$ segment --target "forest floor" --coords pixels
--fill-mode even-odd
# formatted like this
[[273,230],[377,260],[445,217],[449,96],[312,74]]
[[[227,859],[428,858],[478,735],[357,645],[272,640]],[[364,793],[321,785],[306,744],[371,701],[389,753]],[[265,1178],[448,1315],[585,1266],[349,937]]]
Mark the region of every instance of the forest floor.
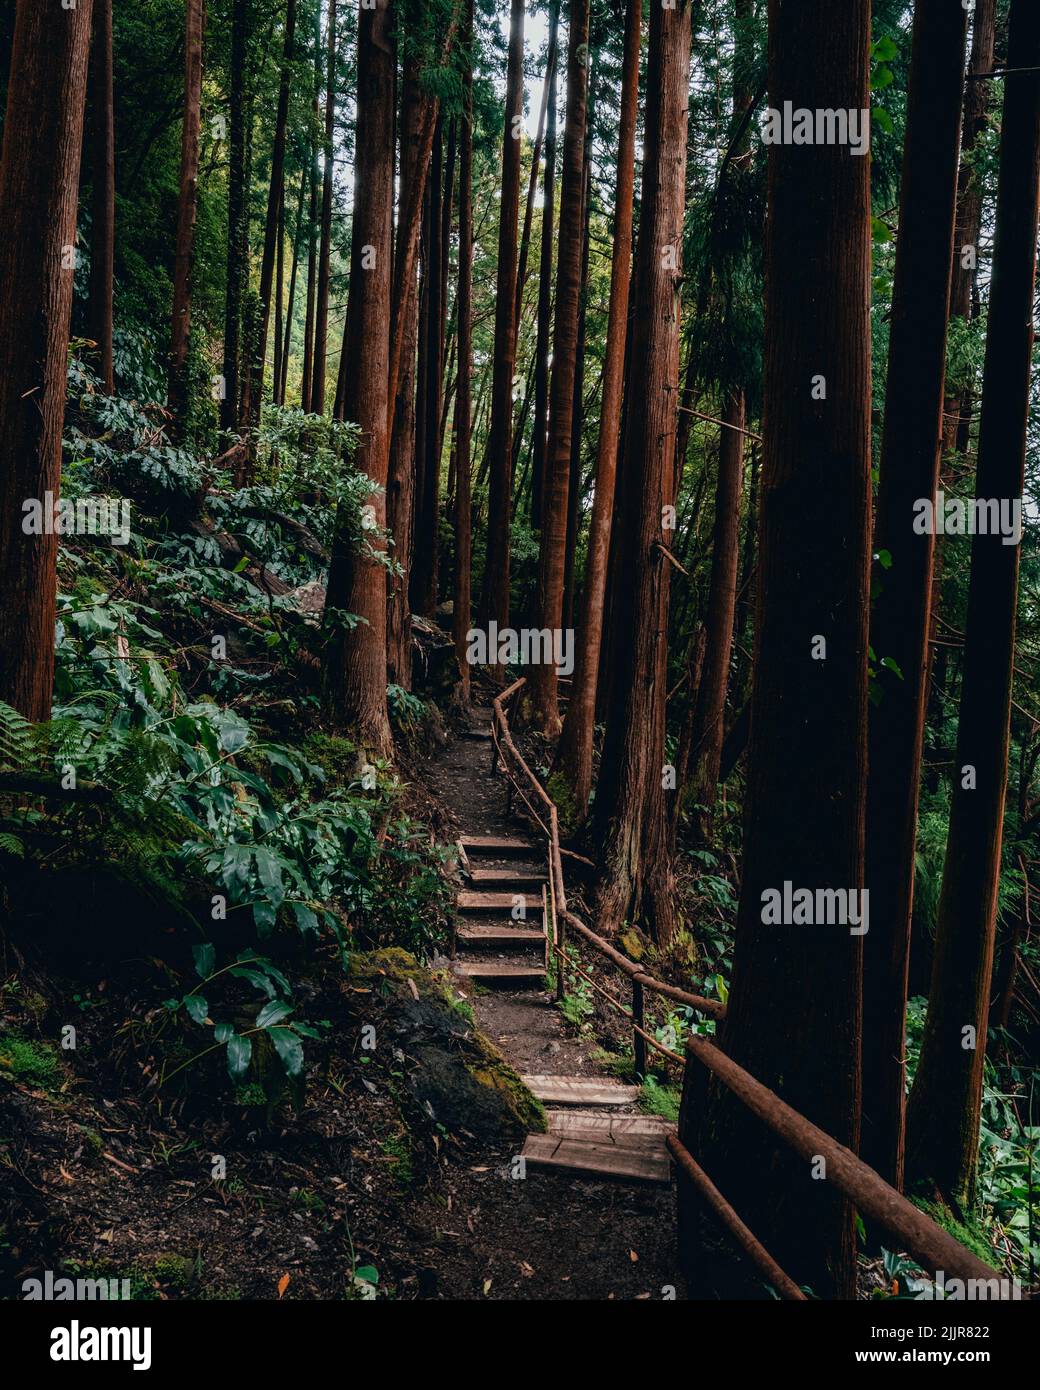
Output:
[[[168,1086],[158,1083],[171,1038],[157,1023],[177,967],[155,969],[161,949],[140,925],[141,943],[121,961],[110,952],[57,971],[32,934],[5,938],[0,966],[0,1034],[22,1040],[0,1055],[0,1298],[21,1298],[24,1280],[41,1276],[131,1279],[132,1297],[150,1299],[336,1299],[371,1296],[371,1269],[378,1271],[378,1296],[400,1299],[653,1299],[684,1295],[676,1263],[674,1190],[586,1180],[531,1169],[522,1181],[512,1175],[523,1134],[434,1115],[416,1085],[432,1043],[440,1060],[472,1048],[469,1025],[451,1003],[467,992],[479,1028],[517,1071],[609,1076],[602,1059],[619,1050],[608,1019],[569,1026],[547,994],[472,992],[453,974],[418,975],[422,999],[407,976],[375,982],[344,978],[333,953],[314,963],[307,1002],[312,1015],[330,1020],[330,1032],[294,1105],[248,1106],[230,1097],[219,1067],[208,1058]],[[451,736],[415,769],[412,793],[443,841],[463,831],[517,834],[522,828],[504,816],[505,783],[490,773],[487,742]],[[359,1027],[369,1017],[395,1042],[366,1056],[358,1048]],[[72,1020],[80,1034],[75,1053],[63,1053],[49,1042]],[[130,920],[147,921],[139,904],[122,908]],[[223,1160],[225,1176],[214,1181],[215,1160]]]

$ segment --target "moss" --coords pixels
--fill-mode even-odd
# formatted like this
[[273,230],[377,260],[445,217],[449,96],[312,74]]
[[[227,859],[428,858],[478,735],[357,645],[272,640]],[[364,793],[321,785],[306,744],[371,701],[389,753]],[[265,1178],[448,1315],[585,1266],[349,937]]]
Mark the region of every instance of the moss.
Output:
[[365,953],[351,954],[349,970],[351,979],[375,983],[381,979],[387,979],[399,984],[404,984],[411,979],[419,987],[425,986],[426,993],[431,991],[431,979],[411,954],[400,947],[389,947]]
[[496,1092],[505,1099],[507,1108],[522,1127],[539,1132],[546,1132],[548,1125],[544,1107],[533,1095],[518,1075],[495,1051],[494,1047],[476,1030],[473,1037],[487,1057],[483,1064],[467,1065],[467,1070],[480,1085]]
[[960,1221],[949,1208],[939,1201],[928,1201],[917,1198],[911,1198],[915,1205],[958,1241],[988,1264],[994,1264],[994,1251],[982,1228],[973,1222]]
[[648,1077],[642,1086],[639,1101],[640,1107],[646,1112],[663,1116],[674,1124],[678,1124],[681,1099],[681,1087],[677,1086],[660,1085],[652,1077]]
[[344,738],[313,731],[306,739],[303,751],[310,761],[322,767],[326,775],[326,790],[344,788],[357,778],[359,769],[359,754],[358,745]]
[[415,1178],[412,1149],[406,1134],[392,1136],[381,1142],[380,1147],[390,1160],[394,1177],[404,1187],[410,1186]]
[[100,1155],[104,1149],[104,1142],[99,1132],[87,1126],[77,1125],[84,1137],[85,1147],[95,1156]]
[[155,1278],[161,1283],[174,1291],[183,1292],[191,1285],[194,1275],[194,1263],[186,1257],[173,1254],[166,1254],[156,1258],[153,1266]]
[[645,942],[640,932],[634,928],[630,927],[619,935],[618,941],[621,949],[630,959],[637,962],[642,961],[645,954]]
[[16,1081],[48,1091],[58,1090],[64,1079],[64,1072],[55,1050],[47,1044],[33,1042],[13,1033],[0,1035],[0,1071],[6,1071]]
[[560,829],[567,835],[576,829],[579,821],[578,810],[572,787],[562,773],[556,771],[547,780],[546,789],[557,808]]

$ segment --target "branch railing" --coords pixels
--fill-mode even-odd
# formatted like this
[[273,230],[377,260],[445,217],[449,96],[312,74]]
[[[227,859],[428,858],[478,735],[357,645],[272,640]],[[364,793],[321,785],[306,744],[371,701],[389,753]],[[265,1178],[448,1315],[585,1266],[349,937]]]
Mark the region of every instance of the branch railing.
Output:
[[[687,1005],[717,1020],[725,1019],[726,1005],[666,983],[648,974],[585,924],[568,906],[562,863],[565,856],[587,863],[591,862],[560,846],[558,808],[517,748],[511,734],[506,709],[527,683],[522,676],[492,700],[492,772],[500,768],[510,784],[509,806],[516,793],[546,837],[548,877],[542,928],[555,957],[557,998],[563,998],[565,963],[630,1023],[636,1074],[645,1075],[647,1046],[682,1066],[691,1059],[702,1066],[789,1148],[809,1162],[823,1156],[829,1181],[877,1227],[892,1236],[924,1267],[967,1281],[1001,1281],[1002,1275],[969,1250],[903,1196],[857,1156],[796,1111],[704,1037],[690,1033],[683,1058],[646,1030],[645,992]],[[689,1181],[782,1299],[802,1302],[806,1295],[761,1244],[679,1138],[674,1132],[666,1140],[680,1175]],[[631,981],[632,999],[630,1008],[608,992],[582,966],[568,946],[568,932],[587,943]]]

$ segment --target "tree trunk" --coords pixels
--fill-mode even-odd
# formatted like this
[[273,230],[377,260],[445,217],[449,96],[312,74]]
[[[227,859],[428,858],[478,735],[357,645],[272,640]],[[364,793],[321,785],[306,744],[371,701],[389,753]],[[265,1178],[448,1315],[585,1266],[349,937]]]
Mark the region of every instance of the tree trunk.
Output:
[[703,673],[698,692],[691,741],[691,753],[694,764],[694,801],[704,809],[695,815],[696,838],[702,845],[710,842],[725,729],[725,712],[734,624],[740,545],[740,517],[743,482],[745,399],[743,390],[738,387],[728,392],[723,406],[715,500],[714,535],[706,621],[706,637]]
[[625,582],[618,583],[612,619],[616,627],[611,656],[614,668],[600,781],[596,799],[596,842],[603,846],[603,870],[597,891],[600,931],[613,932],[624,921],[643,922],[662,944],[670,940],[676,925],[674,887],[665,815],[663,786],[666,679],[666,631],[670,569],[662,555],[664,508],[672,504],[672,454],[676,425],[691,29],[691,0],[677,0],[676,7],[650,6],[646,120],[631,362],[638,365],[639,385],[629,397],[619,504],[619,566]]
[[550,21],[550,29],[543,89],[533,150],[523,225],[520,242],[516,289],[515,317],[517,325],[521,324],[523,299],[527,275],[527,269],[540,164],[550,92],[555,87],[556,75],[558,32],[558,5],[554,5]]
[[[279,238],[284,202],[284,170],[291,73],[295,44],[297,0],[287,0],[282,64],[272,157],[272,163],[260,281],[260,328],[252,382],[253,398],[252,419],[260,420],[276,258],[282,252]],[[279,295],[281,291],[281,275],[279,270]]]
[[438,116],[429,176],[428,240],[426,245],[425,274],[426,297],[422,325],[426,336],[423,360],[425,380],[420,402],[424,417],[421,438],[423,453],[417,472],[420,483],[416,495],[416,536],[419,543],[415,546],[411,571],[410,600],[413,610],[430,618],[436,606],[437,540],[437,511],[440,469],[439,436],[442,353],[442,305],[444,292],[442,244],[443,222],[443,122]]
[[[473,213],[472,209],[473,127],[472,71],[468,64],[463,74],[464,108],[461,124],[459,206],[459,253],[457,301],[458,377],[455,412],[455,444],[456,448],[454,517],[455,563],[453,598],[453,634],[460,673],[459,703],[466,709],[470,698],[470,671],[467,655],[467,634],[469,630],[471,609],[471,494],[472,376]],[[463,48],[468,52],[472,45],[473,29],[473,0],[468,0]]]
[[[587,107],[589,0],[570,0],[569,15],[567,89],[549,415],[549,436],[539,559],[538,606],[539,626],[554,633],[562,629],[568,501],[582,269],[584,156]],[[558,682],[556,665],[550,659],[531,666],[528,693],[531,720],[547,735],[556,735],[561,728],[557,700]]]
[[[929,1006],[919,1062],[908,1109],[907,1181],[934,1190],[966,1211],[974,1202],[987,1020],[992,973],[1008,755],[1019,552],[999,534],[976,534],[972,541],[972,563],[964,646],[961,703],[947,850],[938,915]],[[984,372],[976,492],[978,498],[1022,499],[1029,406],[1040,167],[1040,9],[1031,0],[1011,0],[1008,47],[1013,69],[1005,77],[993,268]]]
[[93,99],[93,210],[90,293],[90,333],[98,345],[99,373],[109,395],[114,394],[113,341],[114,248],[115,242],[115,179],[112,24],[112,0],[94,0],[91,64],[91,87]]
[[515,290],[518,255],[518,225],[523,99],[524,0],[511,0],[503,149],[497,273],[491,415],[487,446],[490,479],[483,608],[488,619],[497,622],[499,629],[508,628],[510,620],[510,563],[512,399],[516,344]]
[[635,154],[642,0],[628,0],[625,27],[610,292],[592,512],[588,544],[580,631],[570,701],[557,755],[557,766],[572,789],[578,819],[585,819],[591,788],[598,672],[602,640],[605,590],[619,446],[631,276]]
[[[549,346],[552,318],[552,274],[553,270],[557,115],[557,86],[555,63],[548,88],[545,158],[542,186],[543,200],[535,356],[534,409],[532,440],[532,473],[530,518],[533,530],[541,530],[547,439],[549,384]],[[549,40],[554,52],[558,50],[559,0],[551,0]]]
[[[387,497],[388,527],[394,541],[393,557],[404,573],[391,576],[388,612],[388,680],[410,690],[411,686],[409,581],[414,530],[416,421],[416,351],[419,327],[419,295],[413,258],[409,282],[403,285],[403,315],[400,323],[392,325],[392,331],[402,334],[401,369],[397,388],[392,434]],[[401,105],[400,216],[417,201],[414,183],[420,175],[425,183],[426,171],[420,158],[422,97],[419,87],[419,60],[409,58],[405,66]],[[395,267],[395,287],[399,282],[402,258],[406,255],[408,232],[403,228],[398,231]]]
[[940,0],[918,0],[915,9],[879,488],[873,547],[890,555],[891,566],[878,571],[870,630],[879,699],[870,709],[866,871],[871,907],[871,930],[864,942],[864,1031],[870,1042],[863,1055],[863,1158],[898,1189],[902,1183],[905,1100],[904,1038],[919,785],[924,726],[934,534],[917,535],[911,523],[916,499],[934,497],[939,479],[950,259],[953,242],[967,13]]
[[234,0],[232,15],[230,113],[230,160],[228,176],[228,239],[226,281],[223,378],[224,394],[221,405],[221,428],[234,433],[239,427],[240,389],[244,303],[248,282],[248,248],[249,214],[246,183],[247,139],[246,65],[251,17],[249,0]]
[[299,250],[303,220],[303,210],[308,177],[306,165],[301,174],[301,180],[293,242],[293,251],[290,271],[288,300],[286,310],[280,373],[278,381],[277,403],[284,407],[286,396],[288,368],[292,338],[292,333],[299,263]]
[[[318,147],[316,137],[312,140],[311,157],[309,217],[308,222],[308,266],[304,332],[304,347],[302,368],[301,405],[305,413],[312,410],[314,366],[314,335],[318,282],[318,235],[319,215],[318,192]],[[315,13],[314,51],[315,57],[314,92],[312,103],[312,129],[317,130],[319,120],[322,54],[321,33],[321,9],[319,4]]]
[[58,498],[61,476],[61,444],[76,246],[76,218],[92,16],[90,0],[82,0],[74,12],[39,4],[37,0],[19,0],[16,12],[0,171],[0,282],[5,288],[0,300],[0,454],[6,462],[0,474],[0,582],[5,599],[0,608],[0,698],[34,723],[50,718],[54,675],[57,535],[49,524],[43,533],[27,534],[27,500],[47,511],[48,495]]
[[194,251],[201,114],[201,95],[203,56],[204,0],[186,0],[185,77],[177,227],[175,246],[174,279],[168,398],[169,408],[178,426],[182,425],[186,404],[187,383],[185,379],[190,332],[191,304],[191,275]]
[[[355,144],[355,199],[349,299],[349,359],[354,367],[348,382],[346,414],[362,431],[357,463],[374,484],[362,520],[368,544],[375,552],[385,549],[385,493],[388,465],[388,393],[391,278],[391,232],[394,186],[394,105],[396,62],[391,0],[374,0],[374,7],[359,10],[357,53],[357,110]],[[363,755],[386,757],[393,755],[386,696],[386,572],[383,565],[356,548],[356,519],[345,507],[338,517],[329,576],[326,612],[327,638],[323,690],[324,711],[337,725],[351,729]],[[348,630],[336,622],[337,611],[356,615],[363,620]]]
[[[691,752],[694,768],[694,801],[704,809],[695,816],[696,838],[704,845],[711,839],[725,729],[725,712],[734,628],[739,563],[741,498],[743,489],[745,402],[743,383],[737,382],[724,392],[715,501],[714,534],[706,620],[704,661],[691,734]],[[730,150],[735,163],[750,147],[745,119],[753,99],[750,76],[753,59],[750,30],[751,0],[737,0],[735,18],[733,117]],[[682,449],[675,463],[680,476],[686,452]]]
[[[768,155],[764,448],[753,718],[746,801],[743,868],[733,973],[722,1046],[730,1057],[841,1143],[856,1151],[859,1125],[861,939],[842,924],[771,925],[765,920],[772,890],[862,890],[866,775],[867,633],[869,590],[871,361],[870,304],[870,160],[839,144],[772,144]],[[853,1298],[857,1271],[852,1205],[774,1139],[729,1094],[713,1088],[702,1134],[705,1169],[726,1175],[726,1193],[781,1266],[821,1298]],[[837,10],[828,0],[769,0],[769,106],[869,109],[870,2],[849,0]],[[693,1145],[698,1118],[691,1110],[696,1067],[687,1067],[683,1133]]]
[[311,396],[311,411],[320,415],[324,413],[326,371],[327,367],[329,305],[331,270],[331,250],[334,167],[333,149],[335,112],[336,0],[329,0],[328,27],[328,57],[324,147],[324,170],[321,217],[321,235],[317,297],[313,377]]

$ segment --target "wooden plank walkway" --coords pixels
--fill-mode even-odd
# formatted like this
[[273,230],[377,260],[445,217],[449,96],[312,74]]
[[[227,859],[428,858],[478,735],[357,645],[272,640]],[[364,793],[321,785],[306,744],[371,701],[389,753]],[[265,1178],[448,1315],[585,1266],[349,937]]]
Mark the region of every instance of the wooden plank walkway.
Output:
[[[528,1135],[521,1154],[534,1169],[585,1178],[662,1185],[671,1182],[672,1164],[666,1141],[674,1126],[660,1116],[632,1113],[641,1093],[639,1086],[622,1084],[608,1076],[526,1074],[521,1078],[535,1096],[547,1106],[548,1133]],[[486,988],[536,992],[544,997],[546,960],[542,891],[546,882],[546,872],[530,868],[472,863],[469,857],[544,863],[545,847],[531,839],[508,835],[465,834],[458,841],[460,863],[471,886],[456,893],[456,945],[467,954],[455,962],[462,977]],[[527,917],[521,921],[493,920],[513,911],[522,902]],[[507,960],[486,958],[497,951]],[[482,730],[473,729],[473,737],[484,737]]]

